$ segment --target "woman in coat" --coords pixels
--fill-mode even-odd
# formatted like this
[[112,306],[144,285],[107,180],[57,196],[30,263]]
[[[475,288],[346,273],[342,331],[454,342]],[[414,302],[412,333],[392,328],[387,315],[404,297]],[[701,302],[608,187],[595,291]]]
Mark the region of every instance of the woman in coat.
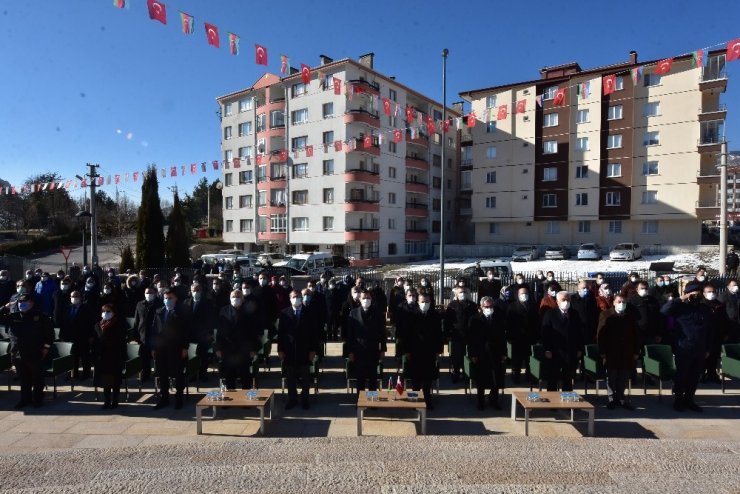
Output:
[[96,385],[100,385],[103,389],[104,397],[103,409],[112,409],[118,406],[123,369],[126,357],[126,341],[127,327],[123,320],[117,313],[117,308],[111,304],[104,304],[101,310],[101,320],[95,324],[96,346],[95,375]]

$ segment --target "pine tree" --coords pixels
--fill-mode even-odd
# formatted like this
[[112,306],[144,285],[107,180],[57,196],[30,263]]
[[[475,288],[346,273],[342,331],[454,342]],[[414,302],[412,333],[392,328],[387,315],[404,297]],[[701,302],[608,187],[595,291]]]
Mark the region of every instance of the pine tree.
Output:
[[122,273],[129,269],[135,269],[135,265],[133,253],[130,244],[127,244],[124,248],[122,252],[121,259],[119,266],[119,272]]
[[173,207],[168,219],[169,224],[166,241],[165,248],[167,256],[168,267],[190,267],[189,251],[188,247],[190,242],[190,238],[189,229],[183,211],[179,197],[177,192],[174,193]]
[[137,269],[155,268],[162,267],[164,263],[164,235],[163,231],[164,219],[161,208],[158,187],[157,172],[156,167],[152,166],[146,172],[142,186],[142,197],[137,219],[136,259]]

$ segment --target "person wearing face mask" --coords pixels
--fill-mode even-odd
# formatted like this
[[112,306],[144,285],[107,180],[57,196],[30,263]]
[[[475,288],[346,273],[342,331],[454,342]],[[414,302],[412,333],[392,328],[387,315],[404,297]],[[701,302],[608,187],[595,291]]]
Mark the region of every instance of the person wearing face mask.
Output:
[[[60,313],[56,314],[55,323],[60,329],[59,340],[72,343],[72,353],[75,363],[71,378],[84,380],[88,379],[91,374],[92,359],[91,355],[92,345],[94,338],[94,326],[98,316],[97,307],[83,303],[82,294],[78,291],[74,291],[67,295],[68,302]],[[78,374],[80,366],[82,367],[82,375]]]
[[258,286],[254,294],[258,298],[261,309],[262,307],[264,329],[268,330],[268,334],[272,339],[276,334],[276,324],[279,313],[276,294],[273,288],[269,283],[270,279],[269,274],[265,271],[259,273],[258,278]]
[[151,346],[159,383],[159,400],[155,406],[155,410],[169,405],[169,396],[170,378],[174,378],[176,387],[175,402],[175,410],[183,407],[183,394],[185,386],[185,363],[188,355],[189,339],[189,322],[177,302],[177,297],[174,290],[167,288],[163,295],[163,306],[156,310],[154,321],[154,336]]
[[140,345],[140,356],[142,360],[143,369],[141,375],[141,381],[146,382],[151,378],[152,362],[151,355],[152,349],[151,345],[154,338],[154,319],[157,310],[163,306],[163,302],[158,296],[157,289],[151,285],[145,289],[144,299],[138,303],[135,311],[133,327],[134,329],[134,338]]
[[724,304],[717,299],[717,294],[715,288],[710,284],[706,284],[703,288],[703,296],[701,303],[707,305],[711,311],[711,321],[708,326],[710,334],[709,353],[705,361],[705,370],[700,382],[710,382],[718,384],[721,382],[718,372],[718,365],[721,352],[721,346],[727,339],[730,329],[730,324]]
[[632,297],[637,293],[638,283],[640,282],[640,278],[637,272],[631,272],[628,279],[622,286],[620,290],[620,294],[629,302]]
[[558,283],[548,286],[545,295],[540,302],[538,310],[539,316],[541,321],[549,310],[558,308],[558,304],[556,298],[557,293],[562,290]]
[[505,373],[504,364],[507,356],[506,341],[506,313],[498,301],[491,297],[483,297],[480,303],[480,313],[471,318],[467,334],[467,353],[475,370],[477,391],[477,406],[479,410],[485,410],[485,389],[490,389],[488,400],[490,405],[497,410],[501,410],[499,395],[504,388],[504,379]]
[[372,293],[363,289],[360,293],[360,307],[353,309],[349,315],[347,335],[348,356],[356,382],[358,394],[367,389],[372,391],[377,390],[378,380],[378,367],[385,355],[386,350],[385,319],[384,314],[373,303]]
[[736,343],[740,341],[740,288],[738,282],[735,278],[731,278],[727,284],[727,289],[717,297],[724,305],[728,323],[727,338],[721,343]]
[[546,312],[542,321],[541,332],[542,340],[549,369],[547,381],[547,391],[558,391],[558,381],[561,380],[561,391],[572,391],[575,372],[578,362],[582,355],[584,345],[582,339],[584,333],[583,324],[577,311],[570,306],[570,295],[566,291],[561,291],[556,294],[557,308]]
[[216,311],[211,301],[204,295],[203,286],[198,283],[193,283],[190,288],[190,294],[182,304],[183,313],[190,322],[189,335],[189,342],[197,344],[197,354],[200,358],[199,379],[204,382],[208,380],[209,351],[213,338],[213,329],[215,325]]
[[55,327],[59,327],[61,326],[60,322],[62,317],[69,305],[70,301],[70,295],[73,290],[73,284],[71,278],[67,276],[60,280],[60,289],[53,294],[53,308],[52,319]]
[[706,285],[711,283],[707,280],[706,269],[704,266],[701,265],[697,267],[695,278],[688,284],[694,284],[699,286],[702,291]]
[[341,309],[344,303],[343,295],[337,286],[335,280],[330,278],[324,293],[327,307],[327,341],[338,341],[341,327],[340,318]]
[[695,394],[700,378],[705,370],[705,361],[708,356],[711,345],[711,336],[712,312],[709,306],[700,302],[702,294],[700,285],[686,284],[683,295],[673,299],[662,306],[661,311],[663,315],[673,318],[674,323],[671,328],[676,372],[675,370],[673,391],[674,395],[674,410],[681,412],[687,409],[700,413],[702,409],[695,401]]
[[122,377],[122,371],[125,363],[126,347],[126,325],[116,312],[116,307],[110,304],[104,304],[101,309],[100,319],[94,326],[95,344],[95,385],[103,387],[104,402],[102,409],[114,409],[118,407]]
[[306,294],[304,294],[304,305],[310,306],[315,317],[316,317],[319,330],[321,345],[320,344],[319,360],[323,359],[324,353],[324,346],[327,340],[327,331],[326,329],[328,317],[328,313],[326,297],[323,292],[317,291],[320,285],[314,278],[308,281],[307,286],[309,301],[305,300]]
[[83,302],[88,303],[94,306],[100,306],[99,302],[100,300],[100,289],[97,283],[97,279],[93,276],[88,276],[84,282],[83,289],[81,290],[83,297]]
[[427,409],[433,410],[431,388],[432,382],[439,378],[438,357],[443,353],[442,315],[432,305],[430,296],[418,294],[418,311],[414,311],[410,319],[408,330],[405,336],[404,348],[405,366],[404,375],[411,379],[414,390],[422,389]]
[[211,289],[208,294],[208,297],[217,311],[230,304],[230,290],[217,278],[213,278],[210,285]]
[[37,408],[43,406],[44,370],[43,362],[54,340],[54,333],[51,319],[43,314],[35,305],[33,298],[30,294],[23,294],[17,299],[18,311],[10,314],[8,307],[0,307],[0,323],[4,323],[9,329],[10,345],[9,352],[13,363],[19,375],[21,386],[21,398],[15,405],[15,409],[20,409],[32,404]]
[[582,340],[584,344],[591,344],[596,342],[596,335],[598,323],[599,313],[595,298],[588,283],[584,280],[580,280],[577,286],[577,292],[571,296],[571,305],[579,314],[583,326],[584,332],[582,336]]
[[542,300],[547,294],[547,290],[545,289],[544,282],[545,276],[540,270],[534,277],[529,285],[530,291],[530,297],[534,303],[538,307]]
[[635,311],[630,309],[624,297],[617,295],[614,299],[614,305],[600,314],[597,336],[597,342],[601,358],[607,374],[608,408],[613,409],[620,405],[626,409],[633,410],[634,408],[625,397],[625,389],[635,367],[635,362],[640,356],[640,343],[637,328],[637,321]]
[[613,300],[614,296],[611,289],[610,285],[605,282],[599,285],[599,289],[598,295],[596,298],[597,307],[600,313],[605,311],[609,309],[613,306]]
[[109,304],[114,305],[116,309],[116,314],[123,314],[125,311],[125,302],[121,292],[116,288],[114,284],[107,281],[103,287],[102,294],[99,301],[100,305]]
[[139,284],[143,290],[149,287],[152,282],[151,278],[148,275],[147,271],[142,269],[138,274],[139,278]]
[[448,305],[445,312],[444,323],[444,336],[449,339],[451,379],[453,383],[457,383],[460,378],[463,367],[465,351],[465,339],[470,320],[474,316],[478,313],[478,307],[470,298],[469,293],[466,289],[457,288],[453,289],[454,298]]
[[385,317],[388,309],[388,300],[382,286],[382,282],[379,280],[375,280],[372,285],[368,290],[371,294],[375,305],[378,309],[381,314]]
[[666,293],[668,288],[665,283],[662,275],[658,275],[655,279],[655,284],[648,289],[648,294],[654,298],[661,305],[666,302],[667,297]]
[[396,278],[395,283],[388,293],[387,300],[388,298],[388,318],[391,324],[395,326],[398,308],[405,301],[405,292],[404,287],[405,281],[403,277],[400,276]]
[[285,406],[286,411],[294,408],[297,404],[297,382],[300,378],[302,387],[301,398],[301,405],[304,410],[309,408],[310,371],[309,367],[314,361],[320,344],[318,330],[315,319],[310,315],[310,309],[303,306],[303,300],[301,292],[294,290],[290,294],[290,300],[291,306],[281,311],[278,322],[278,354],[283,366],[286,377],[286,386],[288,390],[288,401]]
[[141,286],[141,284],[139,276],[132,274],[126,278],[125,286],[122,291],[123,297],[123,302],[125,311],[123,315],[125,317],[134,317],[137,303],[144,298],[144,292],[145,288]]
[[405,300],[398,306],[396,314],[396,327],[395,334],[396,358],[400,363],[403,356],[406,352],[406,344],[408,337],[413,325],[414,316],[419,312],[419,307],[417,302],[418,298],[418,292],[413,288],[409,288],[405,293]]
[[501,281],[495,277],[495,273],[493,270],[489,269],[486,274],[486,278],[479,283],[478,288],[478,300],[482,300],[483,297],[491,297],[495,299],[499,297],[500,291],[502,287]]
[[240,378],[242,389],[248,389],[253,386],[252,363],[256,357],[261,335],[264,334],[264,324],[257,309],[257,297],[251,294],[245,298],[241,290],[233,290],[230,295],[230,303],[219,311],[217,322],[217,330],[214,348],[219,364],[219,374],[228,389],[236,389],[236,381]]
[[595,282],[596,286],[595,289],[598,289],[605,281],[604,273],[600,272],[597,272],[595,276]]
[[273,276],[271,280],[271,286],[274,292],[276,299],[276,304],[278,312],[290,306],[290,299],[289,295],[292,289],[288,284],[286,279],[282,277]]
[[428,296],[430,300],[432,307],[436,307],[434,292],[434,290],[428,278],[422,277],[420,281],[420,285],[418,291],[420,295],[423,294]]
[[59,288],[56,281],[50,277],[49,272],[43,272],[39,280],[35,286],[35,301],[38,309],[48,316],[52,316],[54,304],[53,297],[54,294]]
[[648,289],[647,282],[641,281],[637,283],[636,294],[631,297],[625,297],[625,299],[630,306],[636,310],[638,336],[641,349],[644,349],[644,345],[661,343],[665,333],[665,319],[660,311],[660,306],[657,300],[648,294]]
[[172,288],[175,292],[177,296],[179,301],[184,301],[190,296],[190,292],[189,288],[187,284],[187,281],[182,275],[178,274],[172,279]]
[[550,290],[550,286],[556,283],[559,287],[559,282],[555,279],[554,272],[552,271],[548,271],[543,281],[543,288],[548,291]]
[[511,359],[512,379],[515,384],[519,384],[522,368],[529,376],[529,359],[531,345],[539,342],[539,318],[536,305],[531,299],[528,286],[523,284],[516,292],[516,298],[507,306],[505,319],[506,329],[506,339],[511,345]]
[[353,286],[350,291],[350,296],[344,303],[340,311],[340,337],[343,344],[343,351],[342,356],[347,359],[347,333],[349,321],[349,315],[351,311],[359,307],[360,307],[360,294],[362,289],[356,286]]

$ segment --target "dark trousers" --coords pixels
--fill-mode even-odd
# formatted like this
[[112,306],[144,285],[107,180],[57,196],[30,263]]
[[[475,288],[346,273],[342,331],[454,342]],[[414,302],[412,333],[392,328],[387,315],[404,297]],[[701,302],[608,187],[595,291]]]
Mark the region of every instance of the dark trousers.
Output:
[[413,390],[416,391],[422,390],[424,395],[424,401],[428,406],[431,402],[431,397],[432,393],[431,388],[433,380],[428,379],[413,379]]
[[453,375],[459,375],[462,370],[465,352],[465,341],[461,336],[453,335],[450,339],[450,362]]
[[103,389],[104,398],[104,402],[108,404],[119,404],[120,389],[120,385],[111,387],[109,386],[104,386]]
[[378,390],[378,380],[377,365],[363,365],[361,366],[357,365],[355,372],[356,384],[358,393],[366,389],[373,391]]
[[141,377],[142,381],[146,381],[151,378],[152,368],[152,363],[151,350],[146,344],[141,344],[139,352],[142,362],[142,368]]
[[721,352],[721,348],[714,348],[710,350],[709,355],[705,360],[705,372],[708,378],[718,377],[718,363],[720,358]]
[[674,392],[676,399],[680,399],[693,400],[697,387],[705,366],[705,359],[703,351],[686,351],[678,348],[675,355],[676,371],[674,382]]
[[329,341],[337,341],[339,336],[339,313],[335,314],[329,314],[329,316],[326,327],[327,327],[327,337]]
[[185,387],[185,376],[184,371],[185,367],[185,363],[181,356],[180,349],[177,350],[161,351],[157,353],[156,368],[159,381],[160,393],[164,398],[168,395],[170,387],[170,377],[175,379],[176,394],[182,395]]
[[563,391],[573,391],[573,379],[574,379],[577,362],[572,363],[554,359],[549,361],[549,369],[547,383],[547,391],[558,391],[558,380],[562,381],[562,385],[560,389]]
[[620,403],[625,401],[625,391],[628,381],[632,374],[632,369],[622,369],[612,368],[606,370],[607,378],[607,383],[608,401]]
[[500,392],[504,387],[504,382],[505,370],[502,362],[487,363],[487,362],[482,364],[480,362],[476,367],[476,373],[480,376],[476,381],[477,392],[479,403],[483,402],[486,389],[490,389],[490,398],[492,402],[498,402],[498,396]]
[[227,389],[236,389],[236,383],[237,379],[241,379],[242,389],[247,389],[251,388],[253,383],[250,365],[246,362],[240,362],[236,359],[232,358],[222,360],[219,366],[220,379],[223,379]]
[[200,358],[200,362],[199,377],[204,380],[207,376],[209,364],[209,358],[210,356],[209,351],[211,346],[210,342],[201,342],[197,344],[196,355]]
[[297,401],[297,382],[300,378],[302,387],[301,396],[301,400],[308,401],[309,391],[311,385],[310,380],[310,370],[308,365],[290,364],[285,364],[286,382],[286,386],[288,390],[288,395],[289,401]]
[[14,359],[13,362],[19,375],[21,387],[21,401],[25,403],[31,403],[40,405],[43,401],[44,378],[44,374],[42,366],[42,361],[34,360]]
[[85,376],[90,376],[92,361],[90,344],[86,341],[78,341],[73,343],[71,353],[74,357],[74,368],[72,372],[73,377],[78,377],[80,365],[82,366],[82,374]]
[[511,365],[512,373],[517,382],[523,368],[527,373],[528,371],[530,348],[526,342],[515,341],[511,343],[512,347]]

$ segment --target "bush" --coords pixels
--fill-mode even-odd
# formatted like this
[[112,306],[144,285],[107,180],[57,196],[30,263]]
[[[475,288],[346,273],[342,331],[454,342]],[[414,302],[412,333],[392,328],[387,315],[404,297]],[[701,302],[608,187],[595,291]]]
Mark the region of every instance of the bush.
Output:
[[76,244],[79,240],[78,233],[71,233],[66,235],[46,236],[39,236],[29,240],[7,242],[0,245],[0,255],[11,254],[21,256],[28,256],[34,253],[38,253],[52,249],[57,249],[63,245],[72,244]]
[[130,245],[127,244],[122,252],[121,260],[119,266],[119,273],[125,273],[128,269],[135,270],[135,265],[133,253]]

